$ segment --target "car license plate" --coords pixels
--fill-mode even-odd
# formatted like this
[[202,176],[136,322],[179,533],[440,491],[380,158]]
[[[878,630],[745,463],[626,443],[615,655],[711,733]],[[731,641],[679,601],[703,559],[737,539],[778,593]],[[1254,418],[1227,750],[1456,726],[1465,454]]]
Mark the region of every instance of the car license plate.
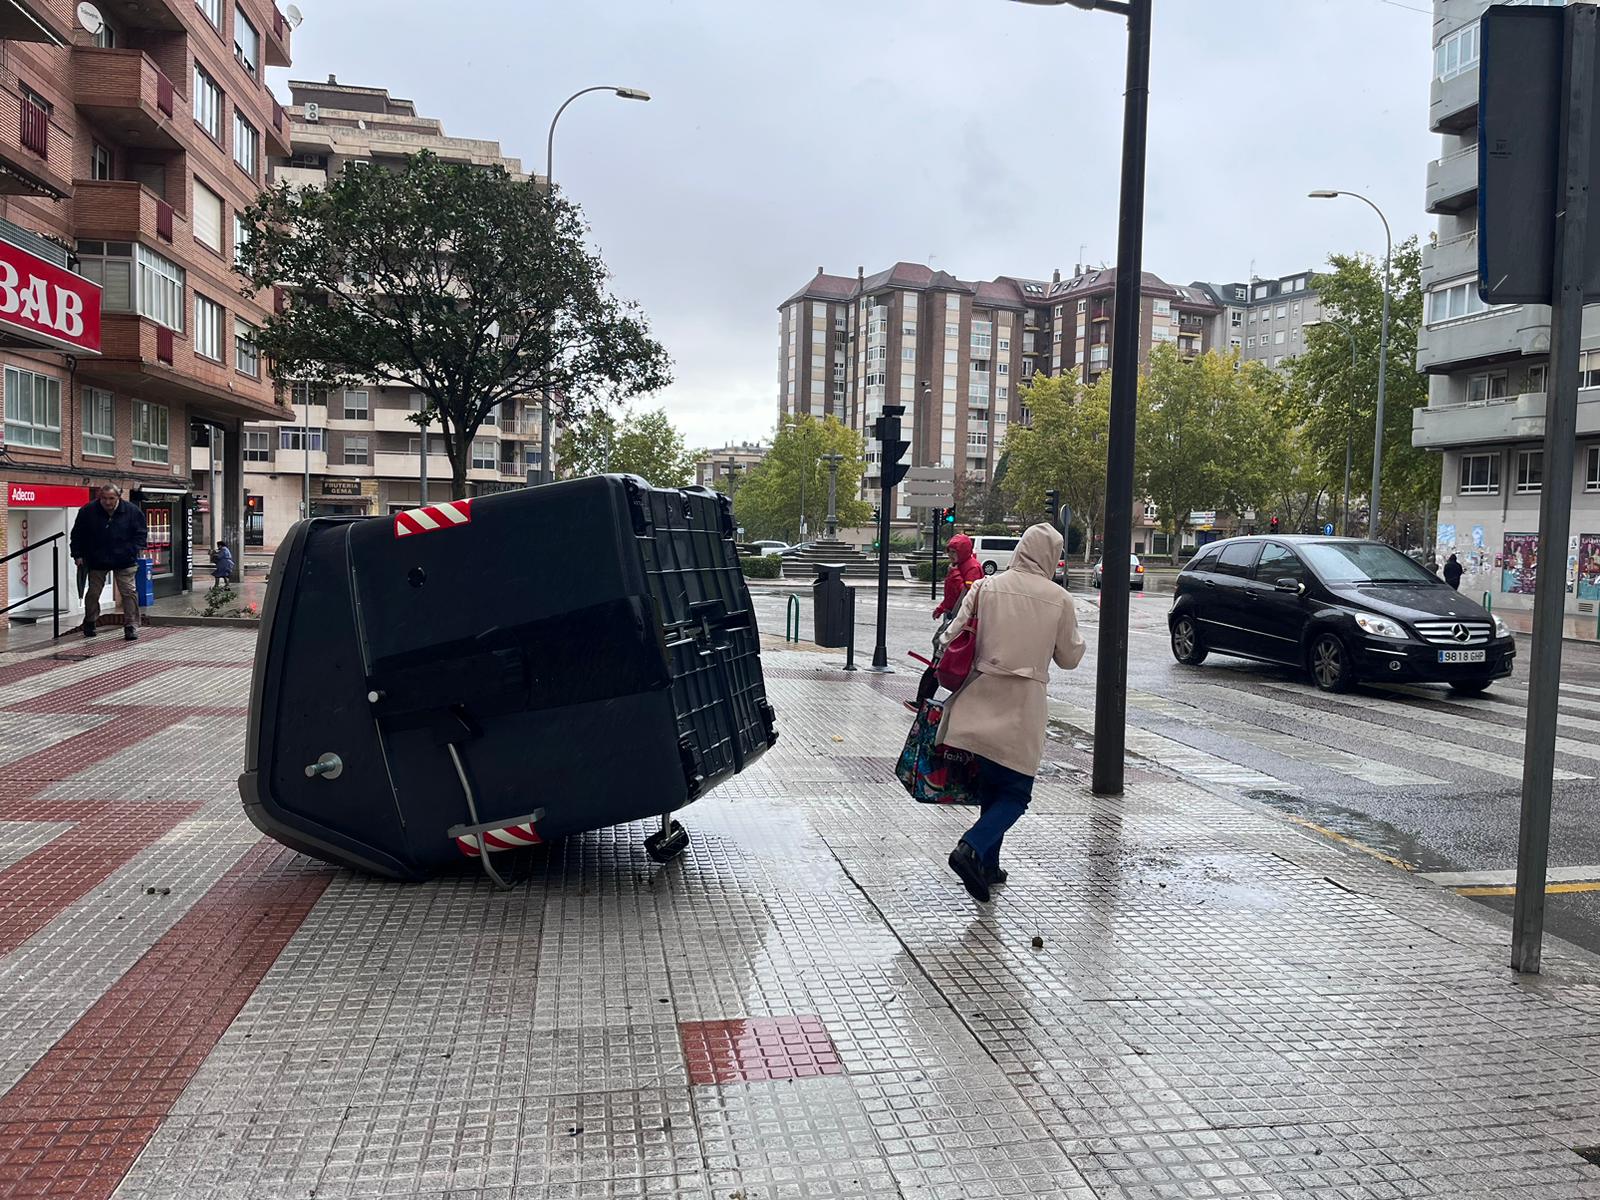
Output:
[[1439,650],[1439,662],[1443,664],[1462,663],[1481,663],[1486,661],[1486,652],[1481,649],[1476,650]]

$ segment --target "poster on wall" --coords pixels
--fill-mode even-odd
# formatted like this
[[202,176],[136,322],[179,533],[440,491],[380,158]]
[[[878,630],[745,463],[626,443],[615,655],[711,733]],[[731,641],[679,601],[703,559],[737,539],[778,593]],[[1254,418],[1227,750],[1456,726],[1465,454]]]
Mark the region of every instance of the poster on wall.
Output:
[[1503,542],[1501,590],[1506,593],[1532,595],[1536,589],[1538,538],[1537,533],[1505,533]]
[[1600,598],[1600,534],[1592,533],[1579,534],[1577,594],[1580,599],[1596,600]]
[[1456,552],[1457,530],[1454,524],[1440,523],[1437,528],[1435,555],[1439,562],[1444,562],[1450,554]]

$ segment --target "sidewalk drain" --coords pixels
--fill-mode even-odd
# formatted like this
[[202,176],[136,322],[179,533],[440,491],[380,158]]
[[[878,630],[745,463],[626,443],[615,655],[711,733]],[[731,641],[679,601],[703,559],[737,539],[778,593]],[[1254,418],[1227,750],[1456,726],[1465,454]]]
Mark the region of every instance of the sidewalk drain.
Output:
[[1577,1147],[1573,1148],[1574,1153],[1588,1162],[1593,1165],[1600,1166],[1600,1146],[1593,1146],[1589,1147]]

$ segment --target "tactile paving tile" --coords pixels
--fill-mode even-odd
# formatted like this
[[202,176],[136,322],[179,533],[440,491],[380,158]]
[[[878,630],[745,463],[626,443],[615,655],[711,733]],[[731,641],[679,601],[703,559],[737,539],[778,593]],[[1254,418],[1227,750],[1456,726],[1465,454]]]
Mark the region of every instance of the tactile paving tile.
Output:
[[814,1015],[713,1021],[688,1021],[679,1025],[691,1084],[722,1084],[807,1078],[843,1072],[842,1063],[824,1024]]

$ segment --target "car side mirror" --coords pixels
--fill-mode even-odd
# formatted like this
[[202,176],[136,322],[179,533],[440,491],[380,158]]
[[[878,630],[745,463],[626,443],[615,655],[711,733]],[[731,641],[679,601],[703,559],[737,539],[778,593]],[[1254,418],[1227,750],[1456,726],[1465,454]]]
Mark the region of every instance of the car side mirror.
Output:
[[1275,591],[1288,593],[1303,594],[1305,590],[1305,583],[1290,577],[1284,577],[1276,580],[1274,586]]

